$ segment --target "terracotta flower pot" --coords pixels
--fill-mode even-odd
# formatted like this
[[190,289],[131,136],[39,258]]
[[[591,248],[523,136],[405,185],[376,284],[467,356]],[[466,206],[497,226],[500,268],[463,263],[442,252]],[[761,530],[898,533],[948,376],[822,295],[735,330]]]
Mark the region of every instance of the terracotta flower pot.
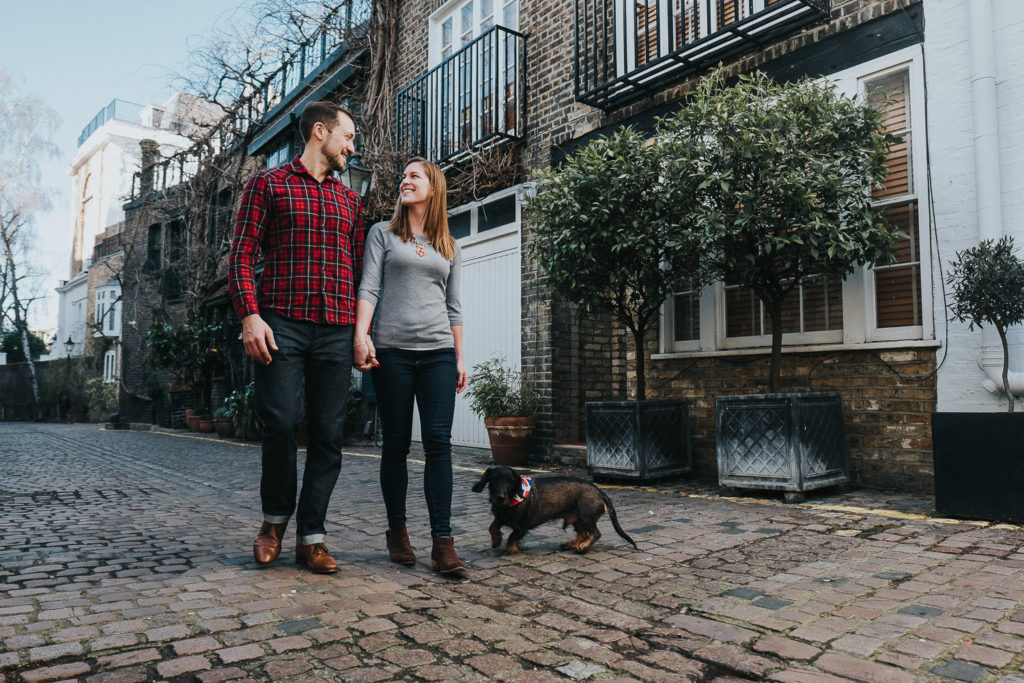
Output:
[[194,432],[198,432],[200,428],[199,423],[200,421],[198,416],[192,415],[186,415],[185,419],[188,430]]
[[526,465],[531,444],[535,423],[535,416],[527,417],[512,417],[484,418],[484,423],[488,432],[493,462],[497,465],[514,467]]
[[215,430],[220,438],[228,438],[232,436],[234,431],[234,425],[232,421],[228,419],[215,419],[214,424]]
[[204,433],[214,433],[214,421],[211,419],[199,419],[198,424],[199,430],[197,431]]

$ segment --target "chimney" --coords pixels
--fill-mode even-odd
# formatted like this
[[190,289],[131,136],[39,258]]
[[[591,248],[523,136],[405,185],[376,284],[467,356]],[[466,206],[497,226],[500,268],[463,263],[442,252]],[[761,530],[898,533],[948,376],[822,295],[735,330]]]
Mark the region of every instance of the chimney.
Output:
[[157,142],[151,139],[144,139],[140,141],[141,155],[140,196],[145,197],[152,192],[154,183],[154,177],[155,165],[159,157],[159,147]]

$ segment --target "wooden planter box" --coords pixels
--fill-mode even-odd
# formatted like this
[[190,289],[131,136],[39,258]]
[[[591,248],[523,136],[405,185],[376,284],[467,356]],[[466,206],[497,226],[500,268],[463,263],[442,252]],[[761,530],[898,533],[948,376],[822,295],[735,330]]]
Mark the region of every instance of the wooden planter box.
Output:
[[936,512],[942,516],[1024,524],[1024,413],[982,413],[936,412],[932,414],[932,432]]
[[688,402],[683,399],[658,399],[656,400],[612,402],[587,402],[586,410],[587,466],[592,475],[643,481],[685,474],[692,471],[692,457],[690,445]]
[[716,447],[720,486],[747,489],[761,489],[784,492],[787,502],[801,502],[805,491],[832,486],[846,486],[849,480],[841,394],[837,392],[807,392],[716,397]]

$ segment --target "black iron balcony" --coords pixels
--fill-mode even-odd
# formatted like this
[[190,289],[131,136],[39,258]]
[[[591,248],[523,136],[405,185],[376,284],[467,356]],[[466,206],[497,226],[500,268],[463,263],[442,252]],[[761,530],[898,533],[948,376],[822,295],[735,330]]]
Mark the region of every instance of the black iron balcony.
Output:
[[502,141],[522,139],[524,129],[525,35],[501,26],[494,26],[398,93],[396,99],[397,141],[399,150],[440,163],[457,161],[472,150],[486,148]]
[[831,0],[575,0],[576,24],[575,46],[576,58],[575,92],[577,100],[604,109],[609,109],[646,95],[718,63],[792,33],[805,25],[828,18]]

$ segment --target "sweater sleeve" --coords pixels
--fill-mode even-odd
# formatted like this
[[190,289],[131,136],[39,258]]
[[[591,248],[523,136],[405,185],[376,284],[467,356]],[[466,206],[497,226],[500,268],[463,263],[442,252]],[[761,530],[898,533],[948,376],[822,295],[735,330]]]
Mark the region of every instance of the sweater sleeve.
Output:
[[363,256],[363,269],[357,296],[358,300],[365,300],[376,306],[379,299],[381,286],[385,253],[385,237],[382,225],[387,225],[379,223],[373,226],[366,238]]
[[462,253],[460,245],[456,244],[453,258],[446,286],[446,301],[448,317],[450,326],[462,326],[463,322],[461,310],[460,291],[459,292],[460,285]]

